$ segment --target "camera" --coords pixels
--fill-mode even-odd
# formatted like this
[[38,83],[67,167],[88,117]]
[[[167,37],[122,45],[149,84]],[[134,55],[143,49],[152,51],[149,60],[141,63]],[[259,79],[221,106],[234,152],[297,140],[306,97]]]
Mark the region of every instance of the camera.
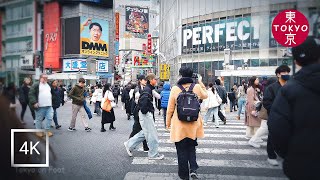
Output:
[[192,78],[194,79],[198,79],[198,74],[197,73],[193,73]]

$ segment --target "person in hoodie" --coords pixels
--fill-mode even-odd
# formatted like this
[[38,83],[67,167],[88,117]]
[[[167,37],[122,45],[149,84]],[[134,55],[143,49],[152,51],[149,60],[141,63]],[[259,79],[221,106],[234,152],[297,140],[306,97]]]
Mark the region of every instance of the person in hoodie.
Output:
[[204,117],[204,126],[206,126],[209,118],[210,117],[211,117],[212,112],[214,117],[215,123],[215,127],[218,128],[219,128],[219,123],[218,116],[219,106],[221,105],[222,101],[222,100],[219,95],[216,89],[213,85],[213,83],[211,83],[210,82],[209,87],[207,90],[208,98],[207,98],[203,100],[204,108],[205,108],[207,112],[205,116]]
[[294,75],[293,79],[288,81],[279,91],[273,103],[268,121],[269,132],[272,138],[272,143],[277,154],[284,159],[283,164],[283,168],[284,172],[289,179],[296,180],[304,179],[313,180],[320,179],[319,171],[320,169],[320,140],[320,128],[319,113],[320,91],[320,40],[309,36],[302,44],[292,48],[293,59],[294,59],[297,66],[302,68]]
[[164,123],[165,129],[166,127],[166,115],[168,104],[170,93],[170,85],[169,83],[165,83],[163,86],[163,88],[160,94],[161,96],[161,107],[163,111]]
[[61,103],[61,93],[59,88],[58,87],[58,81],[56,80],[52,80],[50,84],[51,88],[52,100],[53,116],[53,120],[55,124],[56,129],[62,128],[61,127],[61,125],[59,125],[57,115],[57,108],[59,108]]

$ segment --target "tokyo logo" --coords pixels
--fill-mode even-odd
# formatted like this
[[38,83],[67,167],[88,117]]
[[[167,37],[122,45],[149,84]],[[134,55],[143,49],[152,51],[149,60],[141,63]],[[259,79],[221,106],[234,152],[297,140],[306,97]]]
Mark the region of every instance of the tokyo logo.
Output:
[[283,46],[288,47],[294,47],[299,45],[304,42],[304,41],[307,37],[309,33],[309,24],[307,18],[300,12],[296,10],[285,10],[281,12],[275,17],[275,18],[272,23],[272,33],[277,42]]

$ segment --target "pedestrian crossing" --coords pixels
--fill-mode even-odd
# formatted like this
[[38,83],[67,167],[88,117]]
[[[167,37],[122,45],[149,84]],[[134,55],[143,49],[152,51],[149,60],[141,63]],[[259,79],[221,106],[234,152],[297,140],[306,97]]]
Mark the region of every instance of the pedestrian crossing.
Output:
[[[235,120],[235,118],[227,115],[227,119],[234,119],[234,120],[228,120],[226,125],[220,124],[220,128],[215,128],[214,122],[208,122],[207,126],[204,127],[205,137],[197,140],[199,145],[196,148],[197,162],[199,166],[198,172],[200,179],[215,179],[234,180],[238,179],[249,180],[267,180],[265,179],[283,180],[288,179],[283,175],[281,166],[271,166],[267,161],[266,142],[263,142],[261,148],[254,148],[248,145],[248,141],[245,137],[246,128],[243,121]],[[165,129],[162,116],[156,115],[156,119],[155,124],[157,128],[159,139],[159,153],[164,154],[165,158],[162,160],[149,160],[147,154],[143,150],[142,146],[133,151],[133,155],[130,172],[126,173],[125,180],[146,179],[165,179],[172,180],[179,179],[177,174],[178,170],[178,166],[176,150],[174,143],[170,142],[170,132]]]

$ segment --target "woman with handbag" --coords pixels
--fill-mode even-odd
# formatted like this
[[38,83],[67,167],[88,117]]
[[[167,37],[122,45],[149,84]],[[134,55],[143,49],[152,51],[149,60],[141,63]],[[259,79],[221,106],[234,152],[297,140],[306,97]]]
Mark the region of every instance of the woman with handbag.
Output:
[[249,86],[250,86],[247,91],[247,101],[245,115],[245,125],[247,126],[246,137],[248,139],[250,139],[255,133],[260,126],[261,124],[261,119],[254,114],[252,113],[255,112],[256,112],[256,108],[255,103],[256,105],[258,101],[260,101],[258,93],[260,92],[259,85],[259,79],[255,76],[254,76],[250,78],[249,83],[250,83]]
[[204,117],[204,126],[206,126],[209,118],[213,116],[211,116],[212,112],[214,115],[215,123],[215,127],[218,128],[219,128],[219,124],[218,115],[219,107],[222,102],[222,100],[218,94],[216,90],[213,86],[213,83],[210,83],[207,91],[208,97],[207,99],[203,100],[204,106],[204,107],[207,111],[206,115]]
[[115,120],[114,110],[113,109],[116,105],[114,102],[114,98],[113,94],[110,89],[111,85],[108,83],[104,86],[104,90],[103,91],[104,97],[101,104],[102,112],[101,128],[101,132],[105,132],[104,124],[109,123],[110,123],[109,131],[110,130],[114,130],[116,129],[113,124]]

